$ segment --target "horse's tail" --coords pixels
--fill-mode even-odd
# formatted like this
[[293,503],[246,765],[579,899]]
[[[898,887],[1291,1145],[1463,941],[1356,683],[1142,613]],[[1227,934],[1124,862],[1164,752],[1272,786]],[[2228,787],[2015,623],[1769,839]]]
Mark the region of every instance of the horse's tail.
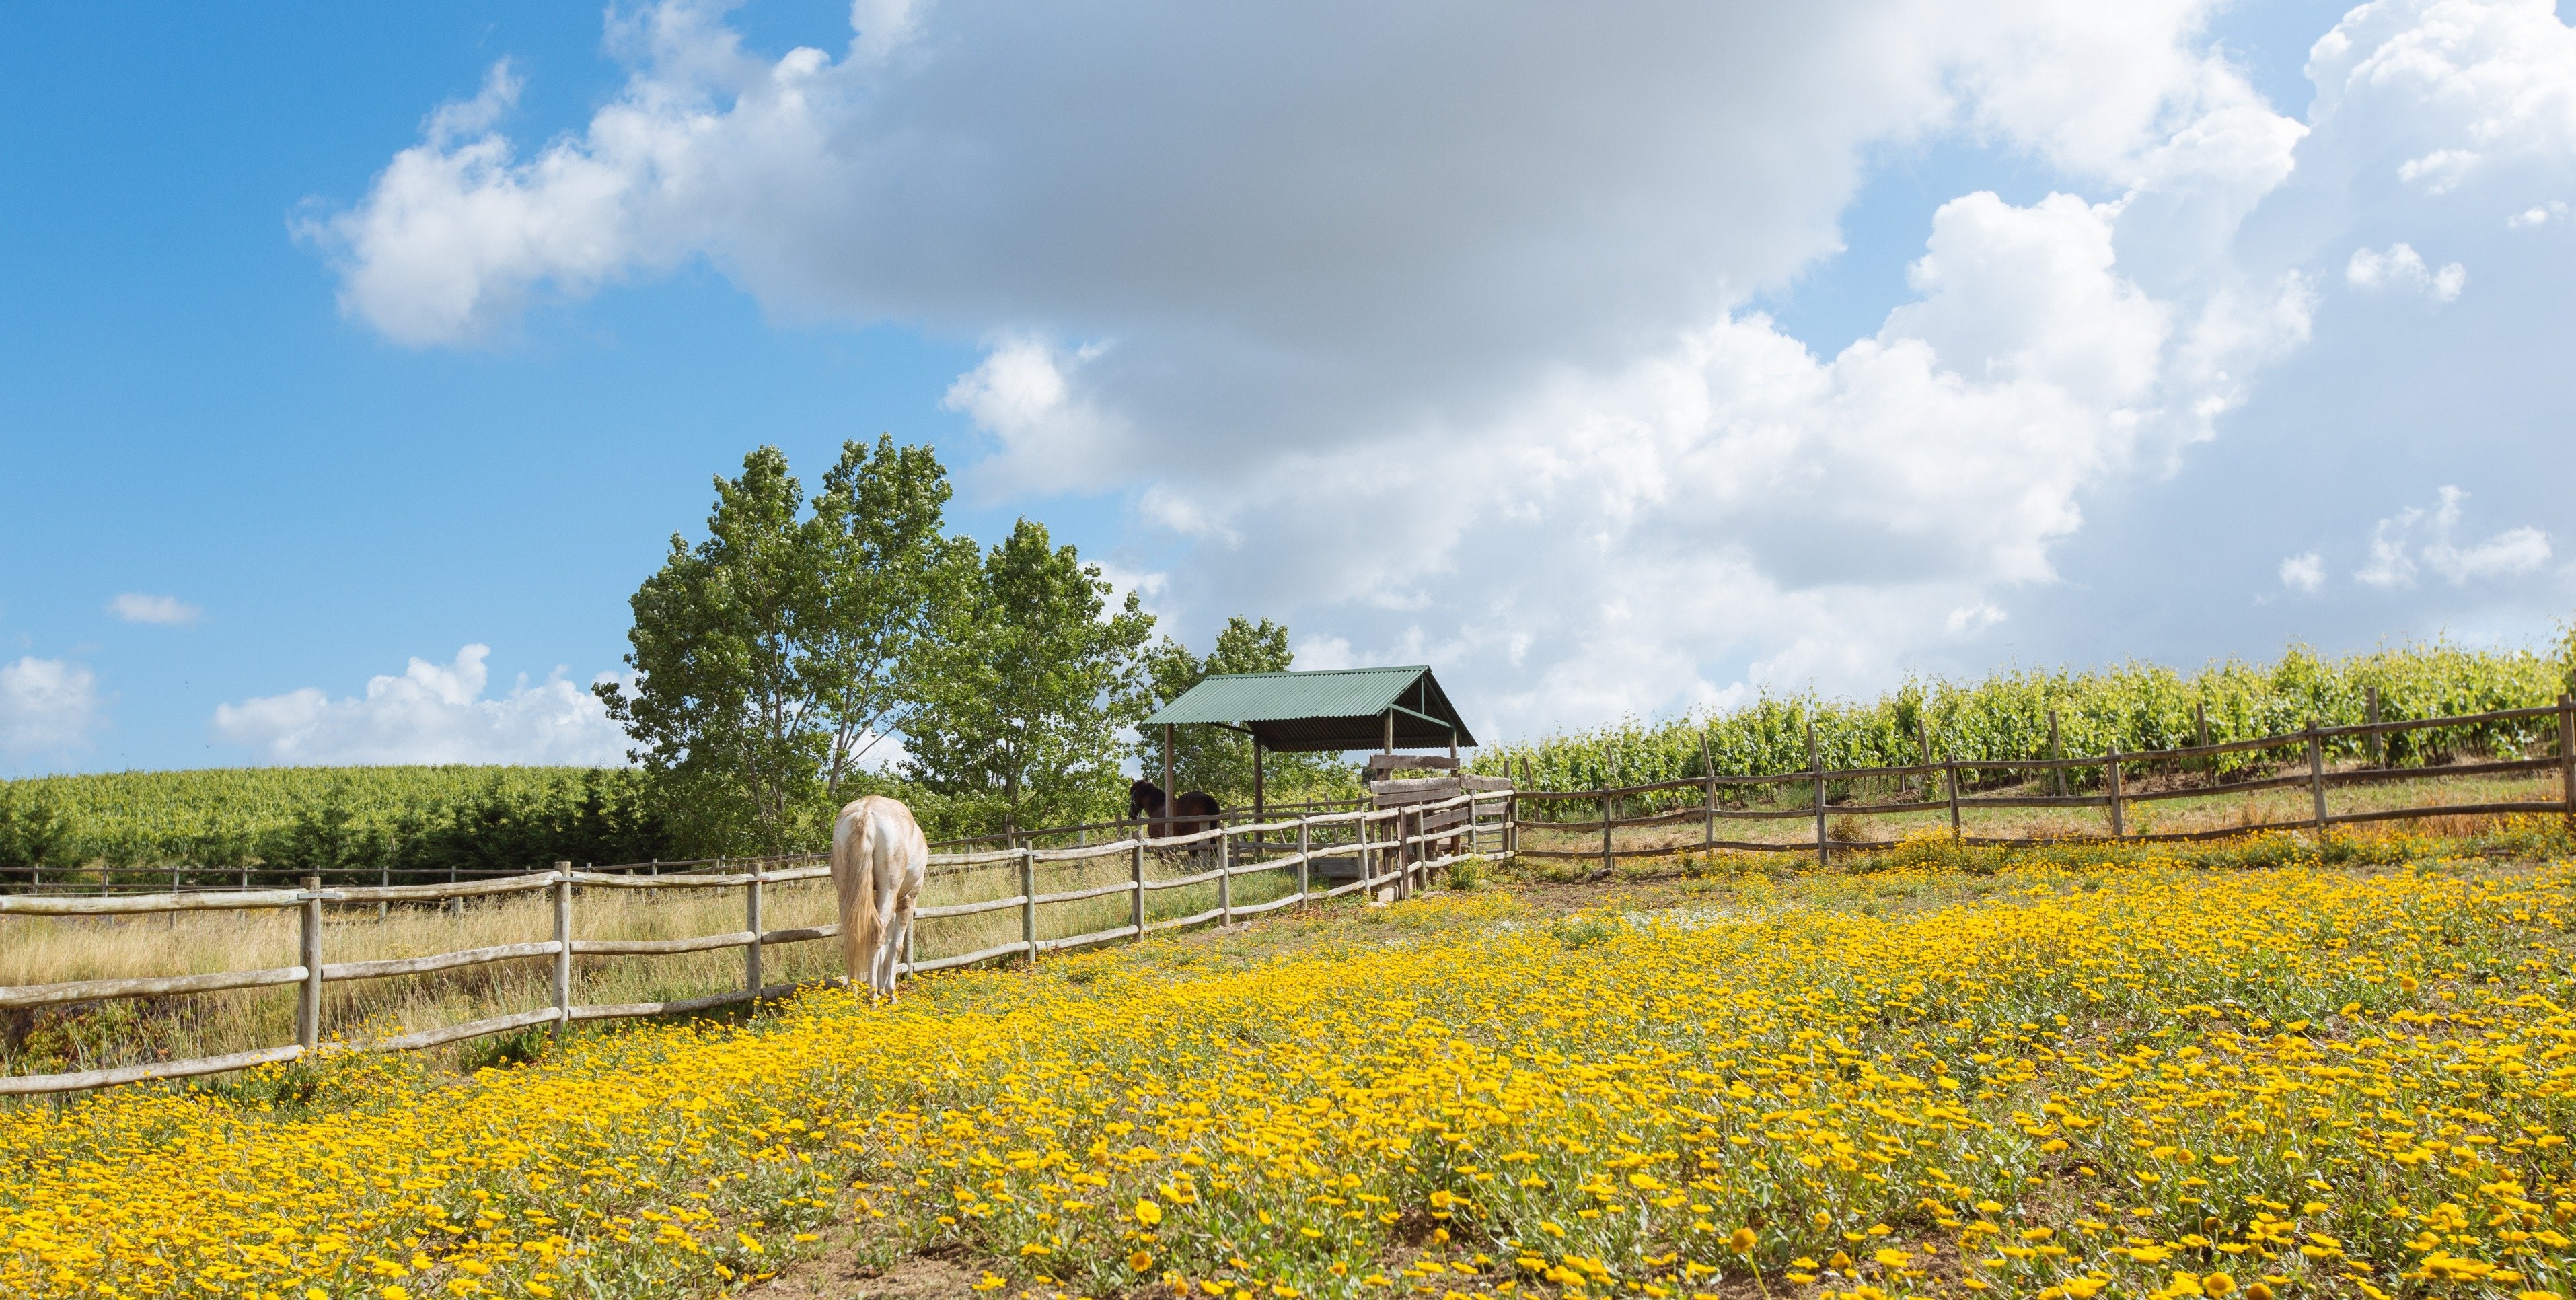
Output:
[[874,812],[863,800],[846,807],[835,821],[831,863],[839,914],[841,943],[849,985],[855,989],[870,982],[877,943],[876,860],[889,846],[880,845]]

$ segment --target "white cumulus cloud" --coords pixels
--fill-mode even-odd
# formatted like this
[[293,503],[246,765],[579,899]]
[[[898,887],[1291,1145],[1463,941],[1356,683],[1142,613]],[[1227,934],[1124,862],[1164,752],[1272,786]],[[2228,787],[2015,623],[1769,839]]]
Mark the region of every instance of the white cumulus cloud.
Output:
[[[1335,4],[1296,12],[1140,3],[1016,10],[869,0],[841,49],[753,53],[713,4],[665,3],[612,20],[626,86],[571,132],[512,139],[510,68],[432,119],[351,205],[306,227],[333,261],[350,317],[410,345],[472,344],[507,332],[530,309],[702,258],[786,320],[891,321],[987,344],[944,398],[999,448],[968,477],[989,493],[1120,492],[1153,556],[1155,607],[1183,623],[1257,610],[1299,627],[1301,662],[1429,661],[1492,703],[1503,731],[1730,699],[1758,686],[1868,688],[2013,610],[2021,637],[2095,500],[2173,474],[2311,333],[2329,285],[2455,301],[2467,274],[2416,249],[2457,251],[2501,299],[2512,273],[2426,206],[2450,201],[2499,243],[2497,216],[2559,201],[2575,41],[2540,0],[2383,0],[2354,9],[2312,51],[2309,121],[2276,110],[2205,33],[2215,2],[1680,6],[1611,22],[1578,7],[1492,5],[1471,25],[1431,11]],[[1751,307],[1842,247],[1841,221],[1877,155],[1946,135],[2013,152],[2048,169],[2061,191],[2028,203],[1972,192],[1938,205],[1899,304],[1864,337],[1807,345]],[[2432,510],[2383,527],[2380,585],[2506,577],[2548,541],[2537,529],[2454,545]],[[2312,553],[2281,566],[2285,589],[2321,589],[2325,562]]]
[[1108,349],[1098,342],[1064,353],[1035,338],[1012,338],[993,345],[977,367],[958,378],[944,394],[943,407],[964,414],[1000,439],[1005,450],[985,474],[988,485],[1021,490],[1056,490],[1098,487],[1116,481],[1136,453],[1128,426],[1122,419],[1098,408],[1074,387],[1081,369]]
[[2321,590],[2325,580],[2325,565],[2322,556],[2313,550],[2283,559],[2278,566],[2278,577],[2284,588],[2304,594],[2313,594]]
[[87,748],[99,720],[100,703],[95,673],[85,665],[61,659],[41,659],[29,656],[0,667],[0,751],[14,758],[64,754]]
[[202,618],[203,612],[200,607],[172,596],[124,592],[109,602],[108,611],[128,623],[174,626],[192,626]]
[[2402,149],[2397,176],[2435,195],[2457,189],[2480,171],[2533,158],[2563,159],[2576,150],[2576,35],[2560,20],[2550,0],[2377,0],[2355,7],[2313,47],[2308,66],[2324,113],[2342,111],[2350,100]]
[[2540,569],[2553,554],[2547,534],[2529,525],[2508,529],[2466,546],[2454,541],[2467,493],[2455,486],[2443,486],[2433,509],[2410,507],[2377,522],[2373,530],[2370,561],[2355,576],[2366,584],[2388,590],[2413,586],[2420,569],[2428,568],[2454,586],[2520,576]]
[[2366,248],[2356,249],[2346,265],[2346,282],[2355,288],[2372,291],[2393,290],[2418,294],[2442,303],[2457,300],[2465,283],[2465,268],[2455,261],[2434,271],[2417,251],[2402,241],[2381,252]]
[[316,687],[217,706],[212,728],[222,739],[253,748],[264,762],[312,765],[470,763],[609,765],[623,763],[627,741],[595,696],[557,672],[539,683],[519,682],[504,695],[486,699],[488,646],[469,643],[446,665],[413,658],[403,674],[372,676],[362,696],[334,698]]

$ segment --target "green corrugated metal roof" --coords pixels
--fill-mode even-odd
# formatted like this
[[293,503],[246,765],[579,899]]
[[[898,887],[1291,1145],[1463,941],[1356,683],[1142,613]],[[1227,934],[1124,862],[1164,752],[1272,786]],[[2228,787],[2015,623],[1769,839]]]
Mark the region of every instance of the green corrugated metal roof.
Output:
[[[1376,749],[1384,742],[1384,715],[1396,705],[1396,743],[1401,747],[1476,743],[1426,665],[1209,676],[1145,720],[1144,725],[1227,724],[1250,729],[1268,749],[1286,751]],[[1435,723],[1413,713],[1441,720]]]
[[1429,670],[1426,665],[1362,669],[1210,675],[1148,719],[1147,724],[1232,723],[1342,716],[1378,716]]

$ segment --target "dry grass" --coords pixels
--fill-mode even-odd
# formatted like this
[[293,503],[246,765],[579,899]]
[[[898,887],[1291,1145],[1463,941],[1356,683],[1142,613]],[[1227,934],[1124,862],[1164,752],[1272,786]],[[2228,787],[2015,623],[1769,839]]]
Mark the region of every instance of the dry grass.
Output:
[[[0,1075],[90,1069],[240,1051],[293,1041],[295,990],[283,987],[227,993],[71,1004],[29,1011],[0,1011]],[[0,917],[0,986],[293,966],[297,962],[298,918],[282,911],[89,917]],[[353,1042],[549,1005],[551,958],[538,957],[420,975],[326,985],[323,1033]],[[552,904],[543,892],[467,901],[461,910],[400,906],[381,916],[374,904],[326,909],[322,954],[333,963],[409,957],[552,938]],[[741,888],[649,889],[577,888],[573,933],[584,939],[668,939],[745,929],[746,896]],[[745,952],[726,950],[667,956],[574,958],[573,999],[578,1004],[651,1002],[725,991],[745,984]],[[1023,918],[1016,909],[919,922],[913,953],[918,961],[977,951],[1020,940]],[[1132,897],[1121,893],[1037,909],[1041,940],[1098,932],[1128,924]],[[764,929],[823,926],[837,918],[827,879],[766,886]],[[921,901],[926,907],[1017,895],[1018,865],[1006,862],[931,876]],[[837,940],[764,946],[763,983],[812,982],[843,974]],[[1129,881],[1134,864],[1122,855],[1037,866],[1035,884],[1041,894]],[[1148,893],[1148,923],[1217,907],[1217,888],[1211,882]],[[1232,901],[1250,907],[1295,892],[1295,871],[1289,869],[1236,878]],[[1174,853],[1146,855],[1146,879],[1166,880],[1207,870],[1213,860]],[[450,1063],[472,1064],[513,1049],[505,1041],[441,1048]]]

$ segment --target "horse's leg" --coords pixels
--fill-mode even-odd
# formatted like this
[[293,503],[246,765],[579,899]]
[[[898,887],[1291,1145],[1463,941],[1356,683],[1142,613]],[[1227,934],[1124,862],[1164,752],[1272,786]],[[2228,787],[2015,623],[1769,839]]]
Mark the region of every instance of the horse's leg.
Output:
[[879,879],[877,926],[879,938],[871,973],[872,985],[891,998],[895,991],[895,954],[899,949],[900,935],[897,929],[901,882],[894,859],[899,851],[890,844],[885,863],[885,870]]
[[887,975],[890,1003],[900,1005],[900,959],[909,949],[913,921],[913,899],[905,898],[899,903],[894,930],[895,939],[888,947]]

